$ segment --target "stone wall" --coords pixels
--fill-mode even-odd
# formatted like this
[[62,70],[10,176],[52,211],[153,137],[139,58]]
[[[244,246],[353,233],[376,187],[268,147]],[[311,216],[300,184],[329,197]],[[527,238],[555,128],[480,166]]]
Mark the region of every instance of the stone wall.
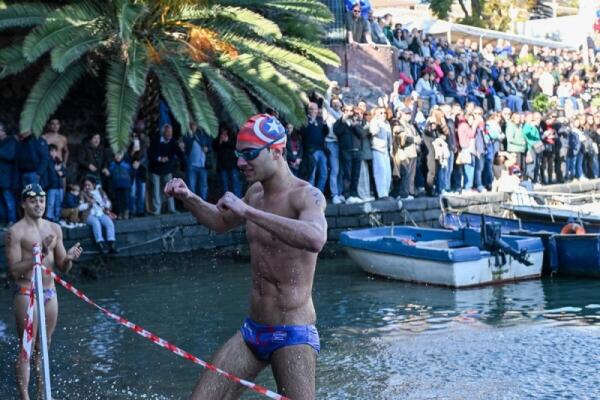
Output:
[[391,92],[394,82],[398,76],[397,61],[399,53],[397,49],[387,46],[371,46],[365,45],[347,46],[343,44],[329,47],[341,58],[341,64],[339,68],[327,68],[326,72],[329,78],[338,82],[343,89],[345,99],[354,104],[362,98],[372,104],[376,104],[377,98]]
[[[393,200],[350,205],[328,205],[325,213],[328,224],[328,240],[336,243],[342,231],[384,225],[417,225],[427,227],[438,227],[442,207],[446,210],[465,210],[490,214],[499,214],[501,210],[500,205],[504,198],[503,193],[486,193],[444,197],[444,199],[424,197],[400,202]],[[189,212],[180,214],[115,221],[119,251],[118,258],[166,253],[180,253],[195,250],[212,250],[230,247],[246,243],[245,233],[243,227],[224,234],[218,234],[198,224]],[[72,229],[63,229],[65,247],[69,247],[79,241],[84,248],[85,258],[90,259],[97,256],[90,227]],[[600,179],[584,182],[547,186],[543,190],[566,193],[577,193],[600,191]],[[0,232],[0,271],[6,271],[4,241],[4,232]]]

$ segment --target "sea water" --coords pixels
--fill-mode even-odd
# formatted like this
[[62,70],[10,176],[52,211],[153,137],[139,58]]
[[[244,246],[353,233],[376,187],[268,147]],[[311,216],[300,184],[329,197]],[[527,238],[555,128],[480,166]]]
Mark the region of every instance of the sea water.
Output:
[[[364,273],[349,259],[342,257],[319,261],[313,293],[322,345],[316,372],[317,399],[600,399],[600,280],[548,278],[498,286],[461,290],[410,284],[372,277]],[[161,270],[77,282],[76,286],[101,305],[205,360],[238,329],[247,313],[250,278],[248,263],[184,260],[170,256]],[[51,371],[54,397],[61,399],[187,399],[202,372],[202,368],[161,348],[119,325],[63,289],[58,287],[60,309],[58,325],[51,348]],[[17,346],[11,290],[0,290],[0,400],[17,398],[13,368]],[[266,369],[256,381],[276,391],[276,386],[270,370]],[[259,399],[258,395],[248,392],[242,398]]]

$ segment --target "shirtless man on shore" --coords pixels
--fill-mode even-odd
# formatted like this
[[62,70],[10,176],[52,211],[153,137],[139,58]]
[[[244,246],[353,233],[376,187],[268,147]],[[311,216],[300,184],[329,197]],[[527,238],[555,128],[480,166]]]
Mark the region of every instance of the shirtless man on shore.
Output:
[[[295,400],[311,400],[315,398],[315,378],[316,358],[320,348],[318,332],[315,327],[316,315],[312,299],[312,288],[317,256],[326,242],[327,228],[324,212],[326,202],[321,192],[308,183],[293,176],[288,167],[284,153],[286,136],[284,128],[274,116],[258,115],[249,119],[238,133],[236,148],[238,166],[243,172],[250,186],[242,200],[228,191],[215,206],[204,201],[189,190],[181,179],[174,179],[166,184],[165,193],[181,200],[201,224],[222,233],[242,225],[246,225],[246,233],[250,248],[252,281],[249,316],[239,330],[213,355],[213,364],[244,379],[254,380],[260,371],[270,364],[277,384],[279,393]],[[194,390],[191,399],[238,399],[245,388],[213,373],[204,372]]]
[[66,166],[68,161],[69,156],[68,141],[66,137],[60,133],[60,124],[59,120],[55,118],[56,119],[51,119],[48,125],[48,131],[41,136],[47,141],[48,145],[54,144],[57,148],[58,153]]
[[[78,259],[82,252],[82,248],[78,243],[67,251],[64,249],[61,227],[57,224],[43,219],[46,201],[45,193],[39,184],[30,184],[25,187],[21,195],[24,217],[9,229],[5,237],[5,245],[9,272],[14,280],[14,306],[19,344],[19,354],[16,364],[16,379],[21,400],[29,400],[28,388],[30,377],[30,362],[21,356],[22,336],[25,329],[33,269],[33,243],[41,243],[44,256],[44,265],[52,271],[54,265],[60,270],[65,273],[71,269],[72,261]],[[49,346],[57,322],[58,310],[56,291],[52,277],[42,273],[47,337]],[[38,345],[36,340],[37,328],[37,318],[34,311],[34,320],[33,339],[36,349],[34,353],[38,385],[38,390],[41,390],[40,361]]]

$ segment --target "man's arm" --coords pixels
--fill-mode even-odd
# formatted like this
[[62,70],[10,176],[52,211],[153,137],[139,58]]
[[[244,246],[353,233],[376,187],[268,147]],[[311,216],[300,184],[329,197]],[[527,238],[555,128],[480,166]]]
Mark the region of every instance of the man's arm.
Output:
[[54,258],[56,267],[63,273],[68,273],[72,267],[72,261],[78,259],[82,252],[82,249],[79,242],[67,251],[65,250],[63,242],[63,236],[61,228],[57,226],[55,230],[57,237],[57,241],[54,250]]
[[21,238],[12,227],[7,232],[5,238],[5,243],[6,255],[8,263],[8,269],[15,280],[24,279],[27,273],[34,267],[31,259],[27,260],[22,260],[22,254],[20,242]]
[[205,201],[201,198],[193,193],[190,193],[188,198],[182,200],[185,208],[189,210],[199,223],[219,233],[224,233],[244,224],[243,219],[238,217],[231,211],[222,212],[214,205]]
[[188,189],[184,181],[180,179],[176,178],[168,182],[164,190],[165,194],[176,198],[182,201],[186,209],[189,210],[199,223],[219,233],[223,233],[235,228],[244,224],[243,218],[236,216],[233,212],[229,211],[224,212],[220,210],[214,205],[203,200]]
[[316,253],[320,252],[327,240],[327,223],[324,215],[324,211],[326,204],[325,198],[319,190],[313,187],[308,187],[302,190],[302,194],[298,200],[296,205],[299,211],[299,215],[298,219],[287,218],[250,207],[245,212],[246,219],[256,224],[269,232],[288,245],[292,247]]

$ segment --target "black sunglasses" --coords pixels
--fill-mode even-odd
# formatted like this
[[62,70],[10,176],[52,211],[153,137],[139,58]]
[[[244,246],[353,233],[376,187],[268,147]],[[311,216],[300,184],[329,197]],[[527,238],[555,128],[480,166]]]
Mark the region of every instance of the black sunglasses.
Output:
[[258,148],[252,148],[244,149],[239,151],[235,149],[235,154],[237,158],[242,158],[246,161],[251,161],[257,158],[262,150],[269,147],[274,144],[278,141],[282,139],[283,138],[278,138]]

